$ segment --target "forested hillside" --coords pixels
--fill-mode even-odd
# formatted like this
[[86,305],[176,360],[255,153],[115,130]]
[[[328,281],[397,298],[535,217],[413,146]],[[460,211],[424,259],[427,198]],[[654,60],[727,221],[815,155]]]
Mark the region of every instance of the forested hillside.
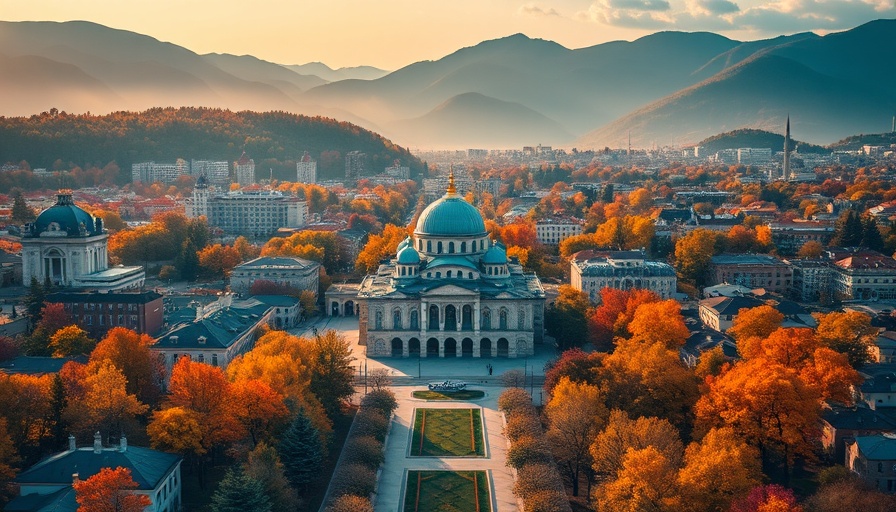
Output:
[[73,167],[103,166],[113,161],[121,168],[123,179],[128,180],[131,163],[144,161],[171,162],[178,158],[235,161],[244,150],[256,163],[256,171],[265,176],[271,168],[280,179],[294,178],[295,162],[306,150],[318,163],[318,175],[321,179],[344,177],[344,153],[357,150],[367,155],[366,169],[369,174],[380,172],[396,159],[411,167],[414,175],[422,168],[422,163],[404,149],[377,134],[352,124],[321,117],[310,117],[282,112],[233,112],[228,110],[200,108],[156,108],[141,112],[117,112],[107,115],[72,115],[54,110],[29,117],[0,117],[0,162],[27,163],[31,168],[66,169]]

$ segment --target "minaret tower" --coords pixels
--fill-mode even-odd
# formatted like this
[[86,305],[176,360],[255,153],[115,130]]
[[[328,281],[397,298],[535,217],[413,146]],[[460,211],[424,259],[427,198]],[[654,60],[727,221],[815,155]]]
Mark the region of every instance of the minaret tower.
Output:
[[790,130],[790,120],[788,114],[787,118],[784,142],[783,171],[783,179],[787,180],[791,178],[791,170],[790,153],[792,149]]

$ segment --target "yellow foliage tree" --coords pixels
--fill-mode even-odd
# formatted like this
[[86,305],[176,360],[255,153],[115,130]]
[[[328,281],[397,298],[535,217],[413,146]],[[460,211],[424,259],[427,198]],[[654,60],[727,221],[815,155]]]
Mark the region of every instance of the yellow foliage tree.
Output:
[[88,354],[93,350],[96,345],[96,341],[90,338],[85,331],[76,325],[70,325],[60,329],[50,337],[50,347],[53,351],[53,357],[64,357],[78,355]]
[[642,449],[628,448],[622,460],[622,467],[615,479],[598,487],[595,494],[598,511],[603,512],[667,512],[680,511],[681,503],[676,477],[676,465],[659,450],[651,445]]
[[732,428],[723,427],[711,429],[700,442],[695,442],[688,446],[685,453],[684,464],[678,475],[678,481],[683,497],[682,505],[684,510],[692,512],[723,512],[728,511],[733,500],[743,497],[755,486],[761,482],[762,475],[759,456],[755,449],[737,437]]
[[395,254],[398,244],[403,240],[408,237],[409,234],[407,229],[391,224],[387,224],[380,235],[371,235],[367,243],[358,256],[356,263],[356,269],[361,272],[368,273],[375,271],[378,267],[380,262],[384,259]]
[[597,386],[572,381],[564,375],[553,389],[552,396],[544,411],[549,425],[546,435],[553,448],[555,458],[568,475],[573,484],[572,491],[574,496],[578,496],[580,473],[591,465],[590,447],[598,433],[603,427],[609,415]]
[[68,415],[74,422],[79,425],[82,432],[97,431],[104,431],[108,434],[116,434],[129,431],[133,432],[135,417],[147,411],[148,407],[137,399],[136,395],[128,393],[126,388],[127,380],[123,373],[109,361],[104,361],[95,371],[86,378],[83,405],[83,414],[76,418]]
[[201,419],[198,413],[187,408],[176,406],[154,411],[152,419],[147,428],[152,448],[184,454],[204,455],[208,449],[203,445],[203,430],[200,424]]

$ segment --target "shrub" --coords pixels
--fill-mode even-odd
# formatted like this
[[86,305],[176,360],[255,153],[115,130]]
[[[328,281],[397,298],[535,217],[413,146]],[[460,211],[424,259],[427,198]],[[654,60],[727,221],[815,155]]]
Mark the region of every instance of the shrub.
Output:
[[552,464],[539,463],[526,465],[519,469],[517,475],[517,480],[513,489],[514,494],[515,494],[525,501],[538,493],[545,491],[557,491],[564,494],[563,483],[559,475],[555,466]]
[[506,371],[502,374],[501,379],[503,385],[508,388],[522,388],[525,386],[526,378],[526,374],[522,370],[516,369]]
[[385,389],[377,389],[370,392],[361,399],[361,407],[364,409],[372,409],[377,410],[388,418],[398,405],[394,394],[391,390]]
[[385,458],[383,452],[384,444],[372,436],[352,436],[346,443],[344,449],[345,456],[344,463],[353,463],[362,464],[372,469],[376,470]]
[[365,497],[350,495],[344,495],[337,498],[330,503],[325,510],[325,512],[373,512],[373,508],[369,498]]
[[366,410],[362,407],[356,415],[354,429],[352,433],[353,436],[371,436],[382,442],[385,438],[388,431],[388,418],[378,410],[374,409]]
[[518,388],[512,388],[502,392],[498,399],[498,408],[508,416],[515,414],[519,410],[525,410],[534,409],[531,397],[525,390]]
[[531,496],[525,501],[523,511],[526,512],[570,512],[571,510],[566,493],[554,490],[546,490],[537,492]]
[[541,436],[542,432],[540,420],[534,414],[528,415],[520,414],[509,417],[504,428],[504,434],[512,443],[516,443],[521,437],[532,437],[537,438]]
[[530,436],[523,436],[515,441],[507,451],[506,460],[506,465],[513,468],[518,469],[526,465],[539,463],[550,464],[553,462],[550,451],[542,439]]
[[376,472],[363,464],[351,463],[353,464],[341,464],[333,476],[332,493],[332,497],[339,497],[345,495],[352,495],[356,496],[367,497],[374,492],[376,481]]

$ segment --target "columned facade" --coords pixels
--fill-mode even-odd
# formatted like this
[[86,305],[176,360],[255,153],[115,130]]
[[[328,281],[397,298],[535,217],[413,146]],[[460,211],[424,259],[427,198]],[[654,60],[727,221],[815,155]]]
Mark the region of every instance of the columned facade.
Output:
[[399,243],[396,257],[365,278],[354,297],[349,298],[341,291],[327,292],[328,309],[331,315],[345,314],[346,305],[352,298],[356,301],[359,317],[359,342],[367,347],[368,357],[525,357],[534,353],[535,345],[543,342],[544,292],[536,275],[525,273],[515,260],[508,260],[504,246],[489,239],[479,212],[456,193],[450,179],[448,193],[425,209],[418,221],[413,237]]

